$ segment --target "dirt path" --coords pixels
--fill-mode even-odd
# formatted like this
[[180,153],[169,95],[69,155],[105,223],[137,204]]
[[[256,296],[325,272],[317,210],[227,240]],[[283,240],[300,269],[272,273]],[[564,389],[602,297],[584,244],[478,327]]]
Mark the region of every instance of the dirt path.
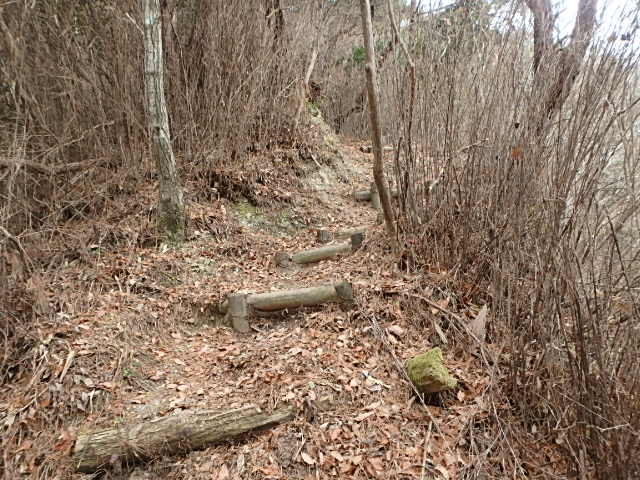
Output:
[[[258,210],[230,204],[194,205],[191,214],[208,225],[224,225],[227,236],[198,231],[186,246],[177,250],[138,249],[120,253],[106,253],[92,263],[62,270],[67,288],[65,312],[52,327],[52,338],[65,338],[58,350],[59,377],[68,358],[73,357],[72,374],[60,377],[60,391],[50,393],[47,403],[66,402],[69,415],[84,415],[85,421],[61,437],[70,439],[78,429],[108,427],[192,408],[233,408],[252,403],[269,410],[285,402],[297,404],[301,413],[292,421],[235,442],[176,458],[158,460],[121,474],[129,478],[210,479],[413,478],[455,478],[467,463],[464,430],[487,415],[481,393],[488,380],[480,375],[467,373],[473,357],[447,351],[447,362],[463,387],[447,407],[424,407],[416,403],[402,372],[403,361],[440,341],[423,333],[434,312],[425,311],[421,318],[407,318],[403,313],[402,292],[415,288],[416,278],[400,274],[386,248],[382,226],[373,226],[377,214],[368,204],[353,202],[353,189],[369,186],[371,156],[360,152],[357,145],[341,145],[343,161],[331,167],[321,167],[306,179],[299,191],[292,191],[284,228],[281,209]],[[241,336],[219,322],[216,307],[226,295],[241,289],[264,291],[321,284],[345,279],[353,283],[357,306],[348,313],[332,304],[284,315],[251,320],[252,332]],[[316,246],[316,228],[335,230],[370,224],[363,248],[352,255],[302,268],[280,269],[272,263],[274,253],[280,251],[294,252]],[[58,464],[63,458],[53,453],[50,462]],[[292,232],[291,224],[308,225]]]

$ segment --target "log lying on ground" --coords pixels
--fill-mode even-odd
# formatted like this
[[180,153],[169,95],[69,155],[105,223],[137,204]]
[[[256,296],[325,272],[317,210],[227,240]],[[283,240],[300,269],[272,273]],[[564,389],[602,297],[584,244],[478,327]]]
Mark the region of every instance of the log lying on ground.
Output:
[[[364,146],[362,146],[360,147],[360,151],[364,153],[371,153],[373,150],[372,146],[368,145]],[[383,152],[389,152],[394,151],[394,148],[390,146],[386,146],[384,147],[383,148]]]
[[[335,284],[304,288],[262,293],[250,293],[243,297],[246,304],[246,311],[241,306],[234,311],[239,312],[244,311],[248,316],[253,309],[258,313],[263,312],[270,312],[292,308],[311,306],[332,302],[343,303],[348,306],[353,303],[353,293],[351,284],[344,280]],[[220,304],[219,309],[220,313],[225,314],[229,311],[230,302],[226,300]],[[242,301],[240,296],[237,301]]]
[[292,419],[296,411],[290,406],[268,413],[254,406],[247,406],[237,409],[222,411],[198,411],[172,415],[137,424],[87,433],[79,435],[76,441],[73,453],[73,459],[77,471],[90,473],[115,463],[133,463],[165,455],[173,455],[207,447],[247,432],[268,427]]
[[364,232],[355,232],[350,237],[350,242],[327,246],[300,252],[293,255],[283,252],[276,254],[275,259],[276,265],[283,267],[287,266],[292,262],[298,264],[306,264],[328,259],[342,254],[354,252],[360,248],[364,239]]
[[264,293],[249,295],[247,299],[247,303],[256,310],[271,311],[315,305],[331,302],[353,302],[352,288],[350,283],[346,281],[342,281],[333,285],[329,285]]
[[[354,191],[354,200],[357,201],[371,201],[372,197],[372,193],[371,190],[361,190],[357,191]],[[398,195],[398,191],[396,190],[392,190],[389,192],[392,197],[396,198]]]
[[317,242],[323,244],[328,243],[333,240],[339,240],[352,237],[353,235],[365,232],[371,226],[362,226],[335,232],[331,232],[327,230],[317,230]]

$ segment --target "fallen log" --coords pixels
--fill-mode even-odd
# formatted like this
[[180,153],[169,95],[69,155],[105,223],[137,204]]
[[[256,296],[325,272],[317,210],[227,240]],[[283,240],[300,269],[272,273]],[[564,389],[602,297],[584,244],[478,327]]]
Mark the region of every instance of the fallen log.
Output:
[[[365,145],[367,146],[362,146],[360,147],[360,151],[364,153],[372,153],[373,149],[371,145]],[[389,146],[385,146],[384,148],[383,146],[383,152],[391,152],[395,150],[394,147]]]
[[208,447],[250,431],[269,427],[294,418],[295,410],[290,406],[269,413],[261,411],[258,407],[251,405],[237,409],[222,411],[205,410],[172,415],[145,422],[82,434],[77,437],[73,451],[73,461],[78,472],[91,473],[115,463],[134,463],[164,455],[172,455]]
[[276,265],[283,267],[287,266],[291,263],[304,264],[316,262],[334,257],[339,255],[356,251],[360,248],[364,239],[364,232],[355,232],[350,237],[350,242],[327,246],[300,252],[293,255],[284,252],[276,253],[275,260]]
[[371,226],[362,226],[354,228],[336,232],[332,232],[325,230],[318,230],[317,235],[317,242],[323,244],[328,243],[333,240],[338,240],[342,239],[349,238],[353,235],[360,233],[364,233]]
[[[354,191],[353,197],[354,196],[354,201],[371,201],[372,199],[372,194],[371,190],[357,190],[359,191]],[[391,190],[390,195],[394,198],[398,197],[398,191],[396,190]]]
[[[324,303],[334,302],[343,303],[349,307],[353,302],[353,296],[352,287],[350,283],[344,280],[335,284],[304,288],[262,293],[256,293],[248,294],[246,298],[247,310],[247,315],[254,309],[256,313],[265,312],[269,312],[286,309],[318,305]],[[226,300],[219,305],[219,313],[226,314],[229,309],[229,301]]]
[[271,311],[315,305],[331,302],[353,302],[352,288],[349,282],[343,281],[333,285],[329,285],[256,294],[250,295],[247,299],[248,304],[256,310]]

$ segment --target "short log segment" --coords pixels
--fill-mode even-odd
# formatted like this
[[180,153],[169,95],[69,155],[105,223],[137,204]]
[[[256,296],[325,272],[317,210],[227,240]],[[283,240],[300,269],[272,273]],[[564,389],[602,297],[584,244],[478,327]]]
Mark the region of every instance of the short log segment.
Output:
[[247,300],[250,305],[257,310],[266,311],[272,311],[316,305],[331,302],[351,302],[353,299],[351,283],[343,281],[338,284],[271,292],[250,295]]
[[228,314],[232,327],[237,331],[241,333],[248,333],[250,330],[248,320],[248,311],[247,298],[248,294],[245,292],[240,292],[229,295],[228,300]]
[[338,240],[348,238],[350,238],[354,235],[359,234],[364,234],[365,232],[371,226],[363,226],[354,228],[336,232],[331,232],[324,230],[319,230],[317,235],[317,239],[319,243],[327,243],[335,239]]
[[[366,201],[371,201],[372,199],[372,194],[371,190],[360,190],[358,191],[354,191],[354,200],[363,202]],[[396,190],[392,190],[391,192],[390,190],[390,195],[394,198],[398,197],[398,191]]]
[[[317,305],[324,303],[335,302],[351,305],[353,301],[352,285],[348,282],[344,280],[336,284],[304,288],[262,293],[247,294],[246,303],[249,308],[257,311],[268,312],[292,308]],[[220,313],[225,314],[229,311],[230,303],[228,298],[218,306]]]
[[[365,145],[367,146],[362,146],[360,147],[360,151],[364,153],[372,153],[373,149],[371,145]],[[394,148],[390,146],[386,146],[384,147],[383,148],[383,152],[390,152],[394,151]]]
[[275,257],[275,263],[281,267],[286,267],[292,262],[298,264],[304,264],[316,262],[332,258],[336,256],[357,251],[361,246],[364,239],[364,232],[354,232],[350,237],[350,242],[326,246],[297,253],[291,256],[283,252],[277,253]]
[[296,413],[293,408],[287,407],[269,413],[263,412],[256,406],[248,406],[237,409],[222,411],[198,411],[172,415],[141,423],[82,434],[78,436],[72,453],[77,472],[91,473],[115,463],[123,464],[134,463],[164,455],[173,455],[207,447],[253,430],[265,428],[292,419]]

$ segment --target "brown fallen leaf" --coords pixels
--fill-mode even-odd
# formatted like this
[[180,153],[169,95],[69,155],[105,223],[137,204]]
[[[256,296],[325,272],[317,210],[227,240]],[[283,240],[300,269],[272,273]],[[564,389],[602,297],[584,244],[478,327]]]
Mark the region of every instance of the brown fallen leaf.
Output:
[[371,416],[375,414],[375,411],[368,411],[370,412],[365,412],[355,417],[355,420],[359,422],[363,421]]
[[302,460],[307,464],[309,465],[313,465],[315,464],[315,460],[307,453],[306,452],[302,452],[301,455]]
[[213,477],[214,480],[229,480],[230,478],[230,474],[226,464],[223,464],[217,472]]
[[279,469],[275,466],[273,465],[269,465],[267,466],[258,468],[259,471],[264,475],[270,477],[279,477],[280,475]]
[[394,335],[400,338],[405,334],[404,329],[398,325],[395,325],[395,324],[388,327],[387,326],[387,330]]
[[381,457],[374,457],[367,460],[364,466],[367,473],[371,476],[375,478],[383,478],[383,474],[385,473],[383,462]]

